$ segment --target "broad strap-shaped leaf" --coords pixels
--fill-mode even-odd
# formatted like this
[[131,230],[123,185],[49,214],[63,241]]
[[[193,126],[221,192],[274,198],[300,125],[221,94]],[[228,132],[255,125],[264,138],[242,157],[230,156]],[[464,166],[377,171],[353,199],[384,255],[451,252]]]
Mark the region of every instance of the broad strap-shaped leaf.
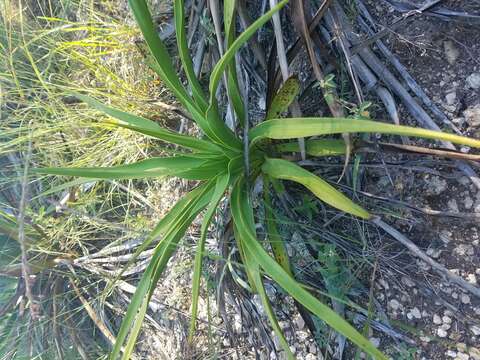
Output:
[[[345,144],[343,140],[335,139],[310,139],[306,141],[306,153],[312,156],[320,157],[325,156],[329,156],[344,155],[346,151]],[[275,148],[279,152],[285,153],[286,152],[300,152],[300,147],[298,142],[290,142],[286,143],[275,145]]]
[[321,135],[328,135],[346,133],[376,133],[400,135],[447,141],[454,143],[480,148],[480,140],[469,138],[447,133],[411,127],[394,125],[375,121],[353,119],[349,118],[290,118],[288,119],[274,119],[263,122],[249,131],[249,139],[253,143],[265,138],[272,139],[289,139]]
[[98,179],[142,179],[155,177],[174,176],[194,180],[204,180],[213,178],[220,171],[224,170],[227,165],[227,159],[222,157],[208,160],[200,158],[185,156],[175,156],[177,157],[155,158],[149,159],[126,165],[107,167],[77,168],[45,168],[33,169],[34,172],[53,175],[74,176]]
[[211,198],[211,190],[214,184],[212,181],[200,186],[189,194],[186,201],[180,200],[180,206],[174,206],[174,212],[166,221],[162,220],[154,231],[155,237],[159,235],[163,235],[162,239],[155,248],[150,262],[141,279],[133,296],[121,325],[114,347],[110,356],[110,360],[116,360],[120,354],[123,345],[128,335],[128,340],[123,352],[122,359],[129,360],[132,352],[148,307],[148,303],[152,295],[156,285],[168,261],[175,250],[178,243],[185,233],[188,227],[195,218],[207,205]]
[[201,275],[206,239],[208,229],[216,210],[226,191],[230,181],[230,173],[225,173],[217,175],[215,188],[208,207],[203,219],[201,229],[201,235],[197,245],[194,263],[194,270],[192,284],[192,297],[191,316],[189,335],[189,342],[193,339],[196,323],[198,308],[198,304],[200,289]]
[[269,176],[263,176],[264,190],[264,197],[265,219],[267,231],[267,238],[271,248],[274,256],[276,260],[282,267],[285,271],[291,275],[293,274],[291,270],[290,263],[285,245],[283,240],[280,235],[278,231],[275,217],[272,209],[272,205],[270,193],[270,180]]
[[267,112],[266,119],[267,120],[276,118],[280,118],[281,114],[287,111],[292,102],[294,101],[300,90],[300,84],[298,78],[294,76],[290,76],[283,84],[280,89],[274,97]]
[[335,208],[364,219],[368,219],[372,216],[368,212],[337,190],[327,182],[292,162],[280,159],[273,159],[267,158],[262,167],[262,171],[269,176],[276,179],[287,180],[293,181],[301,184],[307,188],[321,200]]
[[191,56],[188,47],[186,30],[185,29],[185,23],[184,0],[174,0],[174,10],[175,30],[179,54],[182,64],[184,70],[191,87],[192,93],[195,100],[202,112],[205,112],[208,106],[206,98],[201,86],[195,74]]
[[197,139],[193,137],[176,133],[172,131],[163,128],[154,121],[138,116],[107,106],[92,98],[81,94],[75,93],[74,95],[92,107],[114,118],[108,121],[114,125],[129,129],[161,140],[169,143],[176,144],[195,151],[203,151],[208,152],[221,153],[221,149],[216,145],[208,141]]
[[253,217],[252,208],[247,196],[244,179],[240,178],[233,186],[231,198],[231,203],[232,215],[237,227],[242,228],[242,242],[248,251],[248,256],[252,256],[263,270],[265,274],[278,284],[291,296],[335,330],[348,338],[361,349],[373,357],[377,360],[387,360],[387,357],[383,354],[351,325],[329,307],[321,302],[311,294],[299,283],[286,272],[263,248],[257,240],[254,232],[249,224],[249,218]]

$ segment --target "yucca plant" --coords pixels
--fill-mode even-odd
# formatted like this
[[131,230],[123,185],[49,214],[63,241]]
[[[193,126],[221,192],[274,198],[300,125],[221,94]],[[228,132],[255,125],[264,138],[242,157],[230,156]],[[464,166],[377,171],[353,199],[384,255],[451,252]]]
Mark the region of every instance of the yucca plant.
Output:
[[235,39],[234,0],[224,0],[224,18],[227,48],[225,53],[215,66],[210,76],[208,95],[195,75],[187,46],[183,0],[174,0],[174,11],[178,52],[191,92],[183,86],[165,46],[158,36],[145,0],[130,0],[129,4],[151,53],[151,65],[205,135],[201,138],[183,135],[163,128],[153,121],[106,106],[94,99],[78,94],[78,98],[109,116],[110,122],[119,127],[126,128],[177,146],[173,156],[147,159],[136,163],[106,168],[47,168],[35,170],[40,173],[99,179],[140,179],[170,176],[199,181],[198,185],[181,199],[159,223],[137,251],[137,255],[151,245],[155,245],[151,260],[140,281],[122,323],[110,359],[130,359],[146,313],[148,303],[169,260],[192,221],[203,211],[203,220],[195,257],[193,281],[191,336],[195,330],[203,258],[207,231],[217,208],[224,197],[228,197],[236,242],[252,292],[258,293],[273,328],[289,358],[294,358],[279,326],[264,287],[264,279],[269,278],[275,282],[300,304],[377,360],[387,358],[353,327],[334,311],[320,301],[292,276],[286,252],[279,236],[270,212],[266,215],[271,254],[257,238],[249,185],[261,178],[264,184],[265,202],[270,203],[270,183],[285,179],[303,185],[322,201],[341,211],[369,221],[373,215],[352,201],[325,181],[294,163],[282,158],[282,154],[300,150],[296,141],[282,142],[277,140],[317,137],[306,141],[306,153],[312,156],[340,155],[345,153],[342,140],[324,137],[345,133],[361,133],[372,132],[443,140],[480,148],[480,141],[444,133],[371,121],[346,118],[278,118],[287,108],[295,92],[285,87],[279,91],[268,112],[266,120],[251,129],[241,138],[225,125],[215,96],[222,76],[227,73],[228,91],[240,122],[248,120],[243,108],[243,104],[234,70],[235,55],[246,41],[278,11],[288,3],[284,0],[261,17]]

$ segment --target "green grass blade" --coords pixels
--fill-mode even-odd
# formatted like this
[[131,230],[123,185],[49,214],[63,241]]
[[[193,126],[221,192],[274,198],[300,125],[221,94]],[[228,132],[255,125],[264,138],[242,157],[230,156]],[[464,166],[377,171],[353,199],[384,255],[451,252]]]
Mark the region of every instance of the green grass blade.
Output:
[[167,176],[175,176],[187,179],[198,180],[204,180],[212,178],[226,167],[226,158],[220,158],[217,160],[212,160],[198,159],[194,157],[180,156],[175,157],[159,158],[154,158],[148,159],[131,164],[108,167],[78,168],[45,168],[33,169],[32,171],[38,173],[54,175],[73,176],[98,179],[140,179]]
[[219,175],[216,180],[216,185],[211,198],[210,203],[204,216],[201,228],[201,235],[197,245],[194,263],[194,270],[192,284],[192,305],[190,326],[189,333],[189,342],[193,339],[196,323],[198,308],[198,303],[200,288],[201,275],[205,244],[208,229],[219,203],[222,199],[230,181],[230,176],[227,172]]
[[189,51],[187,41],[187,37],[185,29],[185,25],[184,0],[174,0],[174,15],[176,34],[177,44],[182,65],[192,90],[192,93],[195,100],[202,112],[205,112],[208,106],[207,101],[201,86],[195,74],[191,57]]
[[307,188],[321,200],[330,205],[340,210],[367,220],[372,216],[366,211],[322,179],[299,166],[289,161],[278,159],[266,159],[266,160],[262,167],[262,171],[273,178],[277,179],[294,181],[301,184]]
[[346,133],[377,133],[408,136],[447,141],[454,143],[480,148],[480,140],[469,138],[447,133],[411,127],[401,126],[374,121],[353,119],[349,118],[290,118],[288,119],[274,119],[263,122],[249,131],[249,139],[253,143],[264,138],[275,139],[289,139],[321,135],[326,135]]
[[234,185],[231,196],[231,202],[232,216],[238,227],[242,229],[242,241],[247,249],[249,256],[253,256],[255,260],[269,277],[276,282],[291,296],[335,330],[348,338],[360,348],[377,360],[387,360],[387,357],[383,354],[351,325],[329,307],[322,303],[311,294],[299,283],[288,274],[263,248],[257,240],[255,234],[249,224],[249,219],[253,216],[251,204],[249,203],[243,178]]
[[180,201],[180,206],[175,206],[172,215],[165,220],[161,221],[154,231],[154,236],[150,236],[151,240],[163,234],[163,238],[155,248],[152,258],[139,283],[136,291],[130,303],[120,328],[115,345],[110,356],[110,360],[116,360],[120,354],[123,345],[128,335],[128,340],[123,353],[122,359],[129,359],[140,330],[143,319],[147,310],[148,304],[156,284],[162,272],[179,241],[183,236],[189,225],[199,213],[208,203],[210,196],[211,183],[207,183],[192,191],[187,197],[187,201]]
[[[245,109],[240,90],[237,74],[235,57],[233,58],[227,68],[227,90],[233,105],[234,110],[239,120],[241,126],[243,126],[246,118]],[[225,38],[227,52],[235,40],[236,35],[235,17],[236,0],[224,0],[224,23],[226,39]]]
[[221,149],[216,145],[208,141],[197,139],[193,137],[180,134],[174,132],[163,128],[154,121],[138,116],[107,106],[92,98],[81,94],[75,93],[75,96],[92,107],[108,115],[113,118],[110,122],[114,125],[129,129],[164,141],[170,143],[176,144],[189,149],[197,151],[201,151],[221,153]]
[[165,46],[158,36],[156,29],[153,23],[151,14],[148,8],[146,0],[128,0],[129,4],[137,23],[141,30],[145,40],[151,53],[158,65],[153,67],[161,78],[182,104],[192,115],[202,129],[204,128],[205,124],[203,120],[202,112],[198,105],[191,98],[181,83],[178,75],[174,67],[169,54]]
[[300,84],[298,78],[294,76],[292,76],[285,81],[280,89],[273,99],[271,103],[266,116],[266,120],[277,118],[279,118],[283,113],[287,111],[292,102],[294,101],[300,90]]
[[[309,155],[319,157],[325,156],[329,156],[344,155],[346,151],[345,144],[343,140],[331,139],[316,139],[312,140],[306,140],[306,153]],[[298,142],[290,142],[276,145],[275,148],[278,152],[286,153],[284,152],[300,152],[300,148]]]

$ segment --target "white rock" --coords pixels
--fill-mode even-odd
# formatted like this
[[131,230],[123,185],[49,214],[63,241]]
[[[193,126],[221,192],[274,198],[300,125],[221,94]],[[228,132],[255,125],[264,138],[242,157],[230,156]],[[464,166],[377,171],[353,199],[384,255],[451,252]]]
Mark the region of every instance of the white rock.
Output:
[[475,275],[476,274],[468,274],[467,277],[467,281],[472,284],[476,285],[477,283],[477,279]]
[[464,304],[469,304],[470,302],[470,297],[468,295],[464,294],[462,294],[461,297],[461,302]]
[[473,127],[477,127],[480,126],[480,105],[477,105],[477,106],[466,109],[463,113],[465,119],[469,125]]
[[449,105],[454,105],[456,101],[457,97],[456,92],[449,92],[445,97],[446,103]]
[[373,337],[369,339],[370,341],[373,345],[373,347],[374,345],[377,349],[380,345],[381,340],[378,338]]
[[457,355],[456,359],[459,360],[469,360],[469,358],[470,358],[468,354],[463,353],[459,352],[458,354],[457,352]]
[[416,307],[415,307],[411,310],[411,314],[417,319],[421,319],[422,317],[420,310]]
[[447,331],[443,330],[445,329],[440,328],[438,329],[437,330],[437,335],[441,338],[446,338],[448,335]]
[[474,360],[480,360],[480,350],[477,348],[470,348],[469,350],[469,354],[473,359]]
[[473,89],[479,89],[480,87],[480,73],[473,73],[467,77],[466,81],[468,86]]
[[473,326],[471,326],[470,329],[472,333],[476,336],[479,336],[480,334],[480,327],[475,325]]
[[457,356],[457,352],[452,350],[449,350],[445,353],[447,357],[455,358]]
[[464,207],[467,209],[471,209],[473,205],[473,201],[471,197],[470,196],[466,196],[464,200]]
[[443,316],[442,318],[442,322],[445,324],[450,324],[452,323],[452,319],[448,316]]
[[438,325],[442,324],[442,320],[440,316],[436,314],[434,314],[433,317],[433,323],[437,325]]
[[475,251],[473,246],[468,244],[459,244],[454,250],[455,253],[461,256],[470,255],[474,255]]
[[393,299],[389,301],[389,306],[394,310],[398,310],[402,306],[397,300]]
[[442,324],[440,328],[446,331],[447,331],[451,328],[451,324]]
[[305,356],[305,360],[315,360],[318,358],[313,354],[308,354]]
[[456,61],[460,55],[460,53],[453,41],[449,40],[443,42],[444,46],[445,55],[447,60],[450,65],[455,65]]
[[447,203],[447,205],[449,209],[451,212],[458,213],[459,211],[458,205],[456,200],[454,199],[450,199]]

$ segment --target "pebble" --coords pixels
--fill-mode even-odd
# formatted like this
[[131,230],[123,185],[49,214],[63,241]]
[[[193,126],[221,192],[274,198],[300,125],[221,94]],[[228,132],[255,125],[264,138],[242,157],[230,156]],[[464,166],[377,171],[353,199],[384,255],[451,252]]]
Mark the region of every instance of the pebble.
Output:
[[456,360],[469,360],[469,355],[464,353],[459,352],[458,354],[457,352],[457,355]]
[[476,336],[479,336],[480,334],[480,327],[479,327],[475,325],[473,326],[471,326],[470,329],[472,333]]
[[466,196],[464,200],[464,206],[467,210],[472,208],[473,204],[473,201],[471,197],[470,196]]
[[455,358],[457,356],[457,352],[452,350],[449,350],[445,353],[447,357]]
[[421,319],[422,317],[420,310],[416,307],[411,310],[410,314],[417,319]]
[[442,318],[442,322],[445,324],[450,324],[452,323],[452,319],[448,316],[443,316]]
[[401,305],[397,300],[393,299],[389,301],[389,306],[394,310],[398,310],[401,306]]
[[477,279],[475,275],[476,274],[468,274],[467,277],[467,281],[472,284],[475,285],[477,284]]
[[469,351],[469,355],[475,360],[480,360],[480,350],[477,348],[470,348]]
[[454,199],[450,199],[447,203],[447,205],[450,211],[456,213],[460,212],[459,211],[459,209],[457,201]]
[[455,65],[456,61],[460,55],[460,51],[458,49],[455,45],[453,41],[449,40],[443,42],[445,54],[447,61],[450,65]]
[[461,297],[461,302],[464,304],[469,304],[470,302],[470,297],[468,295],[464,294],[462,294]]
[[463,113],[465,119],[470,126],[475,127],[479,127],[480,125],[480,105],[476,105],[478,106],[467,108]]
[[466,81],[468,86],[473,89],[480,89],[480,73],[473,73],[467,77]]
[[437,335],[441,338],[446,338],[448,335],[447,331],[441,328],[437,329]]
[[442,320],[440,316],[436,314],[434,314],[433,317],[433,323],[437,325],[441,325],[442,324]]
[[454,252],[460,256],[471,255],[469,256],[474,255],[475,251],[473,246],[468,244],[459,244],[454,250]]
[[446,102],[449,105],[454,105],[457,99],[457,95],[456,92],[450,92],[445,96]]

